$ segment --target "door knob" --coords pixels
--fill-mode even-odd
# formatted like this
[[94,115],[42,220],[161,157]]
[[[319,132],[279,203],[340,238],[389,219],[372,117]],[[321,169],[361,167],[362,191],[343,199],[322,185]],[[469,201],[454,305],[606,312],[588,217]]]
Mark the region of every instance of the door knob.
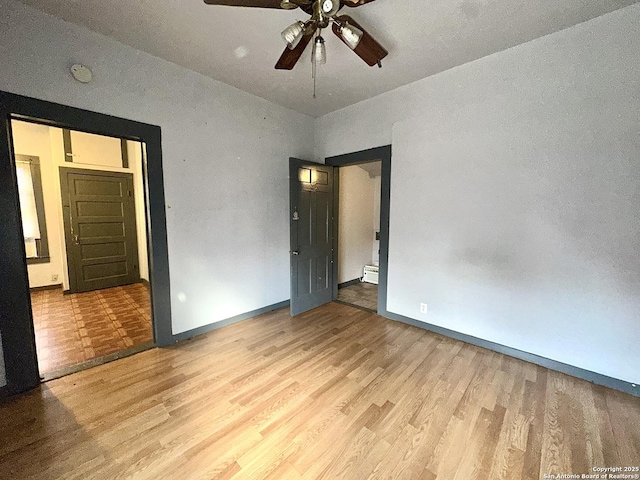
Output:
[[299,253],[299,250],[296,250],[289,252],[293,255],[299,255],[300,251]]

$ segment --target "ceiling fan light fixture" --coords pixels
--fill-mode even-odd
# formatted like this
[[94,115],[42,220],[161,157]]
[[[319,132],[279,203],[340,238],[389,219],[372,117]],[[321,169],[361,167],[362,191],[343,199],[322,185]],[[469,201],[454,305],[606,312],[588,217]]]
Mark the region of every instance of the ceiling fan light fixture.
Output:
[[300,21],[298,21],[286,28],[281,34],[284,41],[287,45],[289,49],[293,50],[298,44],[302,38],[304,33],[304,24]]
[[313,47],[311,60],[313,64],[320,65],[326,64],[326,52],[325,41],[321,36],[317,36]]
[[290,10],[294,9],[298,7],[298,5],[294,3],[289,0],[282,0],[280,4],[281,9]]
[[363,31],[356,27],[345,22],[340,28],[339,31],[341,36],[347,45],[353,50],[357,47],[361,40],[363,35]]

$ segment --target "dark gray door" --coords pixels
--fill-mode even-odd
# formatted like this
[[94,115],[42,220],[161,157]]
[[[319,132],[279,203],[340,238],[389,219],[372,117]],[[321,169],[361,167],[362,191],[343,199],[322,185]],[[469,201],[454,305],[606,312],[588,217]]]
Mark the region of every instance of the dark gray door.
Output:
[[332,248],[333,230],[333,167],[291,158],[290,163],[290,233],[291,303],[291,315],[295,315],[332,301],[333,274],[333,252]]
[[139,281],[138,257],[133,185],[133,178],[132,174],[61,168],[61,186],[70,288],[72,292],[81,292],[133,283]]

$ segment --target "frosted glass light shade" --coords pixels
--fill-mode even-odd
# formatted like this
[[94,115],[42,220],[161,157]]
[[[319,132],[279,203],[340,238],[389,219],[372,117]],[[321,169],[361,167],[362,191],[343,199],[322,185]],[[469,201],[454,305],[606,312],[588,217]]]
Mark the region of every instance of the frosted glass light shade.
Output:
[[285,29],[281,34],[284,41],[287,45],[289,49],[294,49],[298,44],[303,36],[304,32],[304,25],[300,20]]
[[312,56],[311,60],[313,64],[319,65],[326,64],[326,49],[325,45],[324,40],[321,36],[317,36],[315,40],[314,46],[312,52]]
[[293,3],[289,0],[282,0],[280,4],[280,6],[282,9],[291,10],[297,8],[298,6],[297,4]]
[[340,29],[340,34],[348,46],[353,50],[357,47],[360,42],[362,38],[363,34],[362,30],[352,25],[345,23]]

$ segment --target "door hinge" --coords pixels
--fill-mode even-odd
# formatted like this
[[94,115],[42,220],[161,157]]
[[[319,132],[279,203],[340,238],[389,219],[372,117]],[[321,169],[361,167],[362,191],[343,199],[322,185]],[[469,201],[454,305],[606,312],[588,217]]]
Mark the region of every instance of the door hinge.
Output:
[[131,197],[132,195],[132,194],[131,190],[128,190],[128,196]]

